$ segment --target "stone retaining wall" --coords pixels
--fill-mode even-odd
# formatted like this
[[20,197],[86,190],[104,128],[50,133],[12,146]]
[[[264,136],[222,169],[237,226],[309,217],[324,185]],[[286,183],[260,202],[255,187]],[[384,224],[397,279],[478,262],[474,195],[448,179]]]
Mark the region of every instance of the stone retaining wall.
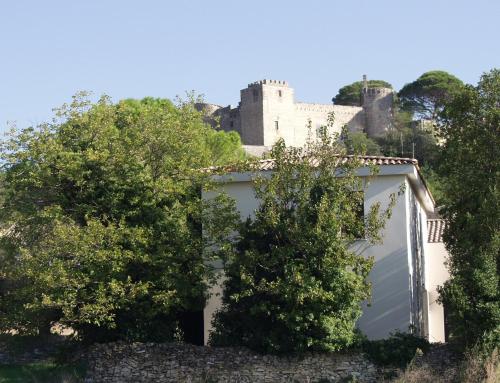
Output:
[[333,382],[355,376],[357,382],[375,382],[377,377],[377,368],[361,354],[311,354],[301,358],[295,357],[281,357],[256,354],[244,349],[228,348],[213,348],[179,344],[112,343],[93,345],[88,353],[88,376],[85,383],[115,383],[170,382],[181,383],[185,382],[236,383],[241,382],[262,383],[266,382],[311,383],[326,379]]

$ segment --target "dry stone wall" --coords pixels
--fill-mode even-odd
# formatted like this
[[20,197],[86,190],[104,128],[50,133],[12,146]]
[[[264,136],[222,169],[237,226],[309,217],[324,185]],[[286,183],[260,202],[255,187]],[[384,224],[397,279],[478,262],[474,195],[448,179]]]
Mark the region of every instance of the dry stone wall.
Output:
[[361,354],[311,354],[304,357],[281,357],[256,354],[244,349],[230,348],[214,348],[177,344],[112,343],[95,345],[88,351],[88,376],[85,383],[111,383],[174,382],[178,383],[189,382],[234,383],[243,382],[262,383],[295,382],[299,383],[306,382],[311,383],[327,379],[332,382],[336,382],[353,377],[358,382],[377,382],[377,368]]

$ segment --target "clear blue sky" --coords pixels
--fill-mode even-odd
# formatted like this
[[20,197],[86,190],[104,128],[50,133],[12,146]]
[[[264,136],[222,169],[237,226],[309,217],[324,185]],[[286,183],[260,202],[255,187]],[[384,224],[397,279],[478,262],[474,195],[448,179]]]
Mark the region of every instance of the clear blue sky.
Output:
[[53,108],[67,102],[78,90],[88,90],[97,95],[106,93],[115,100],[148,96],[172,98],[191,89],[204,94],[207,101],[224,105],[238,103],[239,90],[255,80],[266,78],[286,80],[295,88],[297,100],[328,103],[341,86],[360,79],[365,72],[370,79],[386,79],[398,89],[426,71],[436,69],[449,71],[468,83],[476,83],[483,72],[500,65],[500,0],[343,0],[304,1],[284,0],[219,1],[87,0],[4,0],[0,5],[0,131],[4,131],[9,120],[22,127],[50,120]]

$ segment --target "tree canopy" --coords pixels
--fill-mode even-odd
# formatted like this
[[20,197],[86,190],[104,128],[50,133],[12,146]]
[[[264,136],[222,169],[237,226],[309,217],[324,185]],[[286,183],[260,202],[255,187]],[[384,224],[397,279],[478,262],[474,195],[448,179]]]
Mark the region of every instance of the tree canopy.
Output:
[[371,155],[375,156],[377,155],[381,155],[381,149],[377,142],[367,136],[366,133],[359,132],[345,134],[342,139],[347,150],[347,154],[354,154]]
[[[345,86],[339,89],[338,94],[331,100],[337,105],[358,106],[362,106],[362,95],[363,81],[358,81],[351,84]],[[392,88],[391,84],[385,81],[381,80],[368,80],[368,88],[383,87]]]
[[388,132],[384,135],[378,136],[374,140],[379,146],[382,153],[386,156],[416,158],[420,165],[429,165],[433,167],[436,165],[439,157],[439,150],[436,137],[431,133],[416,127],[404,128]]
[[[182,331],[181,317],[204,308],[208,275],[202,255],[201,225],[204,219],[201,198],[199,190],[206,180],[198,168],[240,159],[243,154],[238,136],[217,132],[206,125],[190,101],[176,104],[164,99],[125,100],[114,104],[105,96],[93,104],[83,95],[77,95],[71,104],[58,109],[55,122],[12,133],[11,138],[2,143],[3,183],[0,219],[2,223],[0,274],[3,284],[0,306],[0,328],[35,334],[56,322],[76,330],[80,337],[91,340],[125,339],[132,340],[169,340]],[[223,204],[219,204],[218,218],[224,219]],[[225,232],[222,223],[218,229]]]
[[441,298],[449,312],[449,318],[453,336],[467,345],[472,345],[486,333],[496,331],[498,345],[500,330],[500,160],[499,152],[500,144],[500,71],[496,69],[483,75],[477,87],[467,85],[444,107],[442,131],[445,143],[439,172],[443,178],[444,207],[441,212],[447,221],[447,226],[444,236],[446,246],[450,254],[449,267],[451,278],[441,290]]
[[338,155],[346,152],[344,146],[337,140],[323,135],[320,143],[310,143],[305,149],[287,148],[281,140],[273,147],[271,155],[274,160],[274,170],[268,175],[257,175],[254,188],[256,197],[261,201],[254,218],[250,218],[241,224],[233,248],[226,253],[224,269],[227,280],[224,284],[223,307],[215,316],[215,330],[210,341],[216,345],[243,345],[262,352],[281,353],[311,350],[339,350],[352,344],[356,338],[355,323],[361,312],[361,302],[370,296],[369,283],[366,278],[372,266],[372,260],[352,251],[350,245],[359,238],[365,238],[370,244],[380,240],[380,230],[390,213],[395,197],[386,209],[375,203],[363,213],[363,181],[355,175],[360,163],[356,158],[346,162],[339,161]]
[[430,71],[423,74],[416,80],[405,85],[398,93],[399,100],[402,108],[412,113],[415,117],[425,119],[434,120],[442,109],[445,103],[463,86],[463,82],[456,77],[444,71]]

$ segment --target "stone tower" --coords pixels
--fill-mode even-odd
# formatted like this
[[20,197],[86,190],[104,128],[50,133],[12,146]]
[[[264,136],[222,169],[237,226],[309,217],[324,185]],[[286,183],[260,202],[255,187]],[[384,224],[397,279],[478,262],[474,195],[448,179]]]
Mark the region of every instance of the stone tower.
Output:
[[248,145],[271,145],[280,137],[285,138],[290,135],[290,123],[284,119],[293,116],[294,100],[294,92],[285,81],[271,80],[262,80],[249,84],[247,88],[241,90],[240,94],[241,100],[239,106],[241,137],[243,142]]
[[367,83],[366,74],[363,76],[362,105],[365,115],[366,122],[365,125],[365,133],[370,137],[379,135],[391,129],[393,120],[393,108],[394,94],[393,89],[382,87],[369,88]]

